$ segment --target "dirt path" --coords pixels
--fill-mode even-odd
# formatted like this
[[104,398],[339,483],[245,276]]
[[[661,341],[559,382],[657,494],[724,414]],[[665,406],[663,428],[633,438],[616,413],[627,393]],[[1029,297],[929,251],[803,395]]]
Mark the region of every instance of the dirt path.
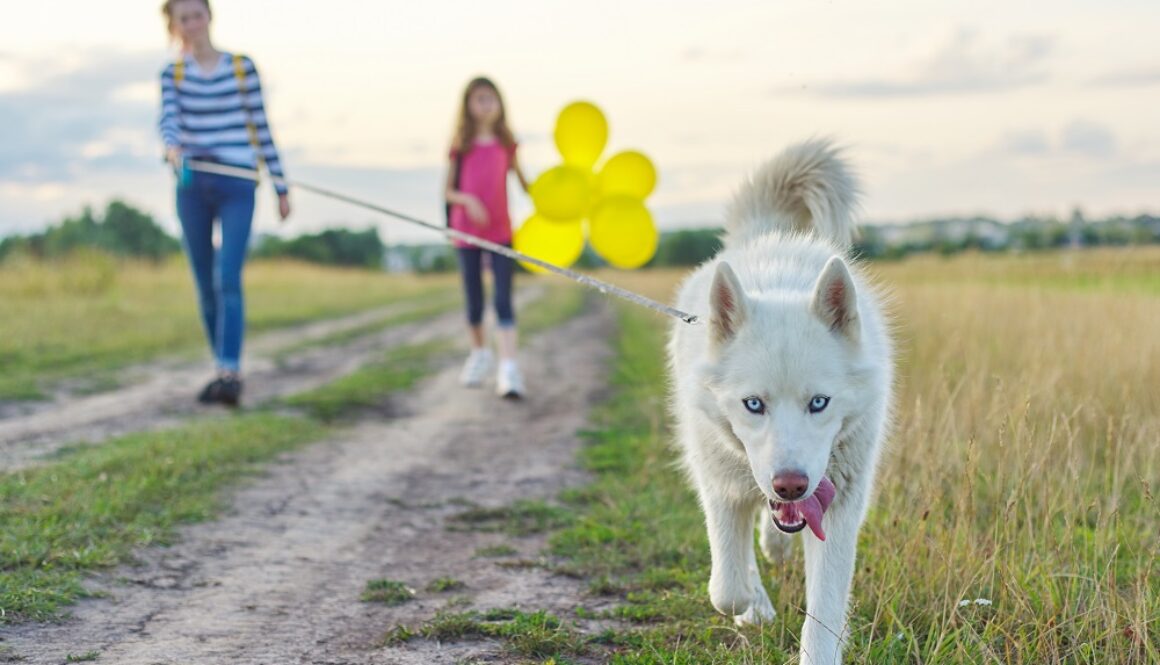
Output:
[[[475,555],[478,548],[506,544],[517,549],[516,559],[535,559],[543,546],[542,538],[447,529],[445,519],[463,510],[465,502],[496,508],[518,499],[548,499],[584,478],[574,465],[579,444],[576,434],[604,389],[612,320],[608,305],[600,301],[586,314],[529,342],[522,353],[531,396],[522,402],[504,402],[486,391],[465,390],[456,384],[457,367],[448,365],[401,400],[400,418],[362,423],[337,437],[281,459],[260,478],[235,493],[227,517],[183,530],[179,545],[140,552],[140,564],[105,574],[97,583],[110,597],[80,603],[73,618],[61,624],[17,627],[3,641],[27,664],[63,663],[68,655],[97,651],[101,662],[135,665],[179,663],[352,665],[398,663],[513,662],[494,644],[477,642],[444,644],[418,640],[393,648],[377,646],[384,633],[396,623],[416,623],[448,604],[450,595],[421,591],[433,578],[450,577],[466,582],[462,603],[471,608],[515,607],[549,610],[568,618],[581,597],[577,583],[537,567],[519,568]],[[358,601],[366,581],[377,578],[400,580],[419,590],[418,599],[393,608]]]
[[[63,447],[80,443],[96,443],[113,436],[172,425],[192,415],[220,415],[219,408],[199,406],[192,397],[210,376],[207,363],[167,359],[126,369],[124,386],[94,395],[61,395],[51,402],[33,403],[21,409],[23,413],[0,414],[0,470],[15,470],[35,463]],[[274,399],[318,387],[350,372],[394,346],[461,334],[463,325],[459,309],[424,321],[388,328],[341,345],[305,349],[295,352],[289,360],[276,361],[278,351],[414,310],[416,303],[403,303],[333,320],[311,323],[256,336],[246,349],[246,404],[259,405]],[[532,286],[517,293],[517,304],[523,304],[542,296],[543,286]]]

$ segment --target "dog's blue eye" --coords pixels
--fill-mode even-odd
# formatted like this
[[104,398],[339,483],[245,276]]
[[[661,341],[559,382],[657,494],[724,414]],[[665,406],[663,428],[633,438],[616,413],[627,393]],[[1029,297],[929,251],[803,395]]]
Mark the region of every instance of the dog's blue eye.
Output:
[[812,399],[809,405],[809,413],[818,413],[824,410],[828,405],[830,401],[830,397],[822,395],[815,395]]
[[752,413],[759,415],[765,413],[765,407],[764,403],[760,398],[754,397],[747,397],[743,402],[747,410]]

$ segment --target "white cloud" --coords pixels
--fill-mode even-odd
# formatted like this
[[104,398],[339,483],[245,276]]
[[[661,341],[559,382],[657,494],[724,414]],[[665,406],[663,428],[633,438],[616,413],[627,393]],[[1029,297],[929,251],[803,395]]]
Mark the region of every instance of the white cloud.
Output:
[[781,92],[804,91],[824,97],[849,98],[865,98],[1001,92],[1018,89],[1047,81],[1049,77],[1046,63],[1053,50],[1054,40],[1051,36],[1039,34],[1012,35],[997,43],[984,41],[977,30],[959,29],[945,44],[912,65],[910,74],[894,78],[873,78],[862,80],[833,81],[812,85],[783,88]]
[[1111,131],[1102,125],[1087,120],[1076,120],[1064,127],[1062,134],[1062,147],[1068,151],[1089,157],[1104,158],[1113,156],[1117,149],[1115,138]]
[[1088,82],[1090,86],[1100,88],[1111,88],[1156,86],[1160,85],[1160,67],[1150,67],[1142,66],[1134,68],[1111,71],[1101,75]]
[[1062,215],[1078,204],[1095,215],[1134,214],[1155,209],[1156,182],[1160,182],[1160,160],[1117,154],[1115,136],[1099,125],[1076,120],[1053,132],[1017,131],[1000,137],[989,146],[967,156],[934,159],[919,166],[907,166],[893,170],[867,172],[867,218],[876,221],[898,222],[943,215],[950,216],[981,214],[1009,220],[1030,212]]
[[[1160,129],[1152,118],[1160,101],[1153,55],[1160,3],[1128,0],[1097,8],[1079,0],[955,3],[889,0],[874,4],[675,0],[661,12],[654,3],[593,0],[580,11],[549,3],[500,0],[487,4],[456,2],[457,21],[448,23],[441,3],[380,4],[332,0],[330,14],[354,18],[317,30],[317,9],[303,3],[283,3],[272,23],[267,0],[236,0],[216,8],[215,37],[221,46],[244,48],[261,66],[268,107],[289,174],[439,221],[441,170],[460,86],[479,70],[493,75],[504,88],[529,176],[559,161],[550,137],[554,115],[571,98],[590,98],[607,112],[612,129],[609,150],[639,148],[655,160],[662,177],[649,205],[665,227],[714,221],[744,172],[791,140],[831,133],[844,143],[867,181],[867,214],[872,218],[916,217],[965,210],[1013,216],[1028,208],[1133,209],[1156,204],[1156,165],[1160,163]],[[168,55],[156,6],[130,0],[70,5],[68,21],[61,21],[59,6],[27,4],[19,21],[0,24],[0,182],[28,190],[0,195],[0,232],[41,224],[128,192],[137,204],[173,223],[171,182],[156,156],[157,74]],[[339,224],[380,224],[391,236],[408,234],[396,224],[298,192],[294,197],[298,212],[287,227],[275,225],[267,191],[259,199],[259,225],[291,233]],[[769,86],[806,81],[808,94],[768,95]],[[514,218],[527,211],[526,197],[512,193]]]
[[1000,142],[1000,151],[1021,155],[1046,155],[1050,150],[1049,139],[1042,130],[1033,129],[1009,132],[1004,135]]
[[[68,182],[80,177],[93,165],[90,161],[101,157],[103,167],[139,170],[156,165],[145,158],[143,147],[156,118],[156,104],[124,95],[111,95],[110,91],[131,90],[145,79],[156,77],[156,61],[150,54],[97,50],[85,52],[85,58],[69,55],[65,60],[82,64],[48,66],[34,59],[20,62],[23,68],[42,67],[44,72],[34,85],[0,93],[0,124],[5,130],[4,150],[0,152],[0,178],[18,179],[35,184],[42,181]],[[131,150],[116,150],[128,146]]]
[[995,149],[1000,155],[1008,155],[1056,160],[1065,159],[1072,156],[1087,158],[1110,158],[1118,153],[1118,141],[1112,130],[1102,124],[1084,119],[1074,119],[1050,134],[1042,129],[1020,129],[1007,132],[999,140]]

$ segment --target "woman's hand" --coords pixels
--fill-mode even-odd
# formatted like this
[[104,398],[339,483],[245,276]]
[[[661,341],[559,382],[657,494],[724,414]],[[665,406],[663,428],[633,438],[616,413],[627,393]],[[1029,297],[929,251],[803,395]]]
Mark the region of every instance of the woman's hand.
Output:
[[281,221],[285,221],[291,213],[291,207],[287,193],[278,194],[278,208]]
[[467,194],[463,205],[470,221],[480,227],[486,227],[489,223],[489,218],[488,211],[477,197]]
[[175,172],[181,169],[182,153],[180,146],[169,146],[165,152],[165,158]]

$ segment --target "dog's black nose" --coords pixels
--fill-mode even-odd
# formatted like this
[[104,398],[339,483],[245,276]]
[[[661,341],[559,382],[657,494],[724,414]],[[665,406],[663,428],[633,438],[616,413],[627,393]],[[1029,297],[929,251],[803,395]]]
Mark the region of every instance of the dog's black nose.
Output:
[[803,473],[796,471],[789,471],[776,474],[773,479],[773,488],[776,495],[782,499],[788,501],[793,501],[802,497],[808,488],[809,484],[808,476]]

